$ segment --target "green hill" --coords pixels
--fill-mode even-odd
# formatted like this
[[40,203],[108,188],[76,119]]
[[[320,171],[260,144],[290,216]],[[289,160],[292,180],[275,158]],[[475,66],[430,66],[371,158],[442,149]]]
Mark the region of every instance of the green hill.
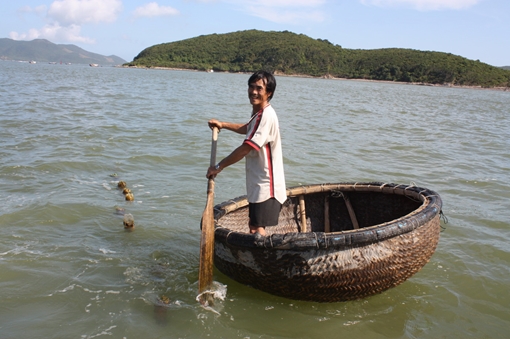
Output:
[[52,62],[79,63],[85,64],[96,63],[102,65],[117,65],[125,63],[126,61],[116,56],[106,56],[86,51],[74,45],[68,44],[56,44],[44,39],[37,39],[30,41],[20,41],[4,38],[0,39],[0,59],[7,60],[22,60],[27,61],[32,60],[40,62]]
[[223,34],[211,34],[175,42],[159,44],[145,49],[136,56],[132,62],[125,64],[130,66],[180,68],[198,70],[208,70],[232,72],[250,72],[260,69],[266,69],[276,74],[295,75],[307,75],[317,77],[329,77],[443,84],[490,87],[510,87],[510,71],[483,63],[446,53],[393,48],[389,49],[365,50],[345,49],[326,40],[316,39],[286,31],[282,32],[250,30]]

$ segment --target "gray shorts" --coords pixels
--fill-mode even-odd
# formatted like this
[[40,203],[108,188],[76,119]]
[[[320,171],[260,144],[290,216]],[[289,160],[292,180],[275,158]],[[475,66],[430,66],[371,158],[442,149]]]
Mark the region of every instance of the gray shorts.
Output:
[[260,203],[249,203],[249,212],[250,226],[260,227],[267,226],[274,226],[278,225],[278,220],[282,205],[279,201],[274,198],[272,198]]

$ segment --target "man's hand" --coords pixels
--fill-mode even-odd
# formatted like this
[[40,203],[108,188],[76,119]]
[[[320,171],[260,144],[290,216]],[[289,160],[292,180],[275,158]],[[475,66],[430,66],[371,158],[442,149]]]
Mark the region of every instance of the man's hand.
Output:
[[215,119],[212,119],[208,121],[209,128],[210,127],[212,129],[215,127],[219,128],[218,129],[218,133],[223,127],[223,123]]
[[222,169],[220,168],[216,169],[216,166],[210,166],[207,171],[206,178],[210,178],[214,179],[216,176],[216,175],[220,173]]
[[208,121],[208,126],[212,129],[216,126],[220,132],[222,128],[223,129],[226,129],[235,132],[239,134],[246,134],[247,132],[247,128],[248,124],[243,124],[227,122],[221,122],[215,119],[212,119]]

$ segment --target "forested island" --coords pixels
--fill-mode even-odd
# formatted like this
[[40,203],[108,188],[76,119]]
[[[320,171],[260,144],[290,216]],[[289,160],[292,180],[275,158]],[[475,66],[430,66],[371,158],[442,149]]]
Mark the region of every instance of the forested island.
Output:
[[174,68],[206,71],[235,72],[252,72],[259,69],[264,69],[279,75],[294,75],[318,77],[375,80],[459,86],[473,86],[487,88],[501,87],[506,88],[510,87],[510,70],[497,67],[448,53],[396,48],[365,50],[346,49],[322,39],[314,39],[302,34],[298,34],[287,31],[280,32],[270,31],[249,30],[230,33],[205,35],[185,40],[151,46],[141,52],[125,66]]

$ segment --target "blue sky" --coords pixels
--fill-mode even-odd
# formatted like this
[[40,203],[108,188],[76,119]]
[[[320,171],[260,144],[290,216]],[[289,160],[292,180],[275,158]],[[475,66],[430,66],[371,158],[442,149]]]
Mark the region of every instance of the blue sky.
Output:
[[85,0],[19,0],[2,2],[0,14],[0,37],[22,40],[44,38],[59,44],[74,44],[88,51],[106,55],[116,55],[130,61],[145,48],[160,43],[171,42],[214,33],[226,33],[251,29],[270,31],[289,31],[306,35],[315,39],[325,39],[349,49],[407,48],[451,53],[497,66],[510,66],[510,0],[243,0]]

